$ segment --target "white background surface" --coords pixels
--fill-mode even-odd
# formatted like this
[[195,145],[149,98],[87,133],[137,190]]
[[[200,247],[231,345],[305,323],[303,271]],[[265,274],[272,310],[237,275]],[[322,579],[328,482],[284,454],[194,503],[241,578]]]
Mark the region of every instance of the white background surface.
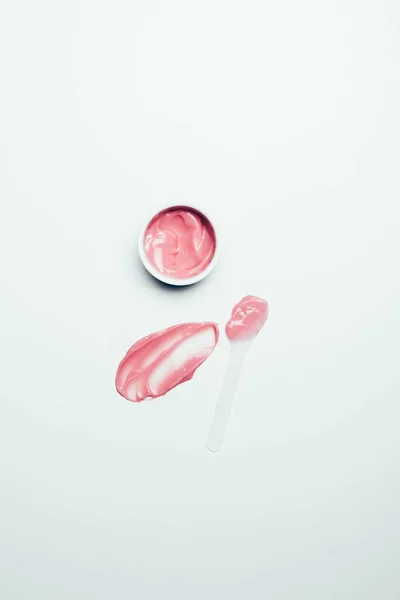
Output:
[[[0,324],[0,462],[0,595],[3,600],[48,599],[151,599],[396,600],[400,597],[399,376],[400,297],[399,266],[400,5],[397,0],[315,0],[271,2],[84,0],[3,1],[0,13],[1,108],[0,121]],[[216,320],[224,325],[233,304],[248,292],[269,300],[272,317],[249,354],[223,452],[213,456],[203,445],[228,355],[224,339],[193,379],[164,398],[136,406],[125,401],[114,392],[114,370],[129,345],[144,334],[184,320]],[[173,290],[155,283],[140,268],[135,250],[137,228],[152,204],[187,200],[213,211],[222,225],[223,252],[219,266],[208,279],[191,289]]]

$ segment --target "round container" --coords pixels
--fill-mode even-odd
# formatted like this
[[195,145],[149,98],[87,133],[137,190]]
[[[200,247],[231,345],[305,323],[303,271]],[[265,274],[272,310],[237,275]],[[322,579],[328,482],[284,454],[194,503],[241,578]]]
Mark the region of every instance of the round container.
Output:
[[[191,205],[183,204],[177,205],[168,205],[153,213],[146,219],[140,229],[138,239],[138,249],[140,258],[144,266],[148,272],[160,281],[167,284],[177,286],[187,286],[198,282],[206,277],[215,267],[219,253],[219,243],[214,221],[206,214],[201,210]],[[164,274],[154,266],[147,255],[145,248],[145,237],[146,231],[151,222],[157,218],[162,213],[179,209],[190,211],[196,213],[209,224],[213,232],[215,241],[215,249],[211,260],[203,271],[193,276],[185,278],[174,277],[169,275]]]

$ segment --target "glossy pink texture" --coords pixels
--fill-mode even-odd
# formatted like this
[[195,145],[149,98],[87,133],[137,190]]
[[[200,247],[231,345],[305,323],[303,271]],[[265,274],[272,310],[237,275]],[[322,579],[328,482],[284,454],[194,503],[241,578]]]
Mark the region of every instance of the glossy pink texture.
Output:
[[255,296],[249,296],[244,297],[232,310],[231,317],[226,326],[226,333],[229,339],[233,341],[240,341],[252,339],[256,336],[266,322],[269,311],[268,303],[264,300]]
[[159,213],[150,223],[146,229],[144,242],[146,255],[155,268],[164,275],[181,279],[189,278],[200,274],[210,263],[214,255],[216,243],[214,230],[206,218],[194,210],[183,207],[177,207]]
[[164,395],[179,384],[191,379],[198,367],[202,364],[215,348],[219,335],[217,325],[210,322],[203,323],[186,323],[170,327],[142,338],[131,347],[119,365],[116,376],[116,387],[118,392],[129,401],[139,402],[147,398],[152,398]]

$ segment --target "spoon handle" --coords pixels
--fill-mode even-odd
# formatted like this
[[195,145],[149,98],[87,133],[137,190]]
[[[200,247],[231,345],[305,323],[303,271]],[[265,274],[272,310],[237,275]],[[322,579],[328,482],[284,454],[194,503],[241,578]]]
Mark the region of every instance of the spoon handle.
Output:
[[222,446],[233,403],[238,387],[241,371],[247,351],[249,346],[249,342],[232,342],[231,347],[230,361],[226,372],[215,410],[213,420],[211,424],[206,442],[206,446],[210,451],[215,452],[219,450]]

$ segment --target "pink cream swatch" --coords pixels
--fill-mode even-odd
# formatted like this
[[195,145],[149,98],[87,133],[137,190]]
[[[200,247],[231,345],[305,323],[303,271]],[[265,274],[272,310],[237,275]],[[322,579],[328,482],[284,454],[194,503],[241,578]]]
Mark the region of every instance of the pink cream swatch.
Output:
[[142,338],[131,347],[119,365],[116,376],[116,390],[126,399],[133,402],[139,402],[147,398],[154,398],[163,395],[181,383],[190,380],[199,366],[204,362],[214,349],[218,341],[219,334],[217,324],[209,322],[203,323],[187,323],[176,325]]
[[268,317],[269,310],[268,303],[264,300],[255,296],[247,295],[232,309],[231,317],[227,324],[225,329],[228,337],[231,341],[242,341],[251,339],[255,337],[264,325]]
[[181,279],[189,278],[198,275],[209,265],[215,253],[216,241],[214,231],[209,221],[197,211],[183,207],[177,207],[160,213],[154,217],[146,229],[144,238],[145,252],[152,265],[162,274]]

